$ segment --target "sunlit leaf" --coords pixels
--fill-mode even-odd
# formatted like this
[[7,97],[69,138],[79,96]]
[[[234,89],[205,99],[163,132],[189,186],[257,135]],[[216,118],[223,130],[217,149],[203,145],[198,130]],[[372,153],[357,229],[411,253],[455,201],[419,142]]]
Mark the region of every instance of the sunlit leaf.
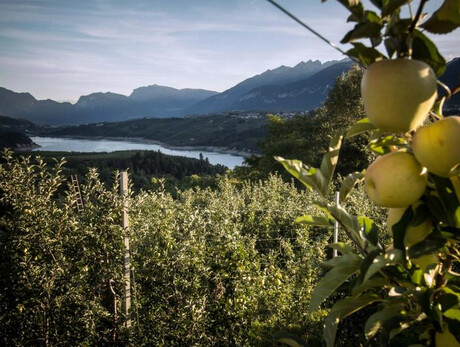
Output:
[[368,118],[363,118],[355,123],[353,126],[348,129],[346,134],[346,138],[349,138],[363,133],[372,130],[376,129],[376,126],[375,126],[370,122]]
[[342,254],[355,253],[355,251],[353,247],[342,242],[338,242],[336,243],[332,243],[327,246],[333,249],[335,249],[342,253]]
[[327,187],[326,191],[324,191],[324,195],[327,195],[327,191],[329,187],[331,181],[333,177],[335,169],[337,165],[339,156],[339,152],[341,147],[343,136],[340,134],[336,134],[331,140],[329,144],[328,151],[323,157],[320,169],[323,177],[326,179],[324,183]]
[[377,245],[378,241],[378,228],[373,220],[365,216],[360,216],[359,215],[358,220],[361,226],[361,233],[362,237],[366,238],[369,242],[375,246]]
[[306,215],[296,218],[295,222],[297,223],[314,226],[326,227],[330,227],[334,226],[334,221],[326,217],[321,216],[317,216]]

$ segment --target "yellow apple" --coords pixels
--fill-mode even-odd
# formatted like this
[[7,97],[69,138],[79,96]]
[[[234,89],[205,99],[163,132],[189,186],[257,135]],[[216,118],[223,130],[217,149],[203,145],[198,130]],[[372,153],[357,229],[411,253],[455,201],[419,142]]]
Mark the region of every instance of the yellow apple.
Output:
[[412,154],[405,152],[394,152],[384,155],[376,159],[368,168],[365,175],[365,189],[369,197],[375,204],[385,207],[403,207],[408,206],[419,199],[423,194],[425,190],[427,182],[427,174],[423,172],[422,166],[417,162]]
[[[431,219],[427,219],[427,220],[420,224],[415,226],[410,225],[407,227],[404,239],[404,245],[409,248],[413,245],[424,240],[428,235],[432,232],[433,228]],[[408,207],[404,207],[402,208],[390,208],[388,213],[387,224],[388,231],[392,237],[393,235],[392,228],[401,218]]]
[[438,347],[445,347],[443,346],[450,347],[460,347],[460,343],[455,337],[449,330],[447,324],[443,324],[443,332],[436,332],[435,339],[435,346]]
[[428,125],[421,127],[415,133],[412,140],[412,146],[414,154],[418,161],[431,172],[439,176],[448,177],[454,175],[454,170],[460,163],[460,116],[450,116]]
[[381,60],[370,65],[364,73],[361,83],[361,94],[366,113],[371,123],[381,129],[396,132],[407,132],[415,129],[423,123],[432,107],[437,96],[437,86],[436,77],[430,66],[423,62],[417,60],[401,59],[394,60]]

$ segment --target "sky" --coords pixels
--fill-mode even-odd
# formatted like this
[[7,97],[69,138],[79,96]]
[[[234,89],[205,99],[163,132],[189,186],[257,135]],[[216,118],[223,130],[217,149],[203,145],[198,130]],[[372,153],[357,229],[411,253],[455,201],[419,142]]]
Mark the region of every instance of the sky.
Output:
[[[223,91],[247,78],[282,65],[293,66],[302,61],[313,60],[327,61],[344,59],[341,54],[317,38],[264,0],[0,0],[0,86],[18,92],[29,92],[38,99],[76,102],[80,96],[96,92],[112,92],[129,95],[134,88],[155,84],[179,88],[196,88]],[[353,24],[346,22],[347,10],[336,1],[330,0],[323,3],[319,0],[278,0],[278,2],[323,35],[337,44]],[[434,37],[441,51],[447,60],[460,55],[460,29],[451,34]],[[432,12],[441,1],[429,1],[426,9]]]

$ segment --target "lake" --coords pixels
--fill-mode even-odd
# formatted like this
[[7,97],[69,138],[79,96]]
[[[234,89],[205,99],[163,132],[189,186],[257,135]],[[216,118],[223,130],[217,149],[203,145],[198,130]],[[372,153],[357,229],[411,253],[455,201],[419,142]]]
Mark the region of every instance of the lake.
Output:
[[53,151],[76,152],[109,152],[129,150],[145,150],[160,151],[164,154],[176,156],[181,156],[200,159],[200,152],[204,158],[208,158],[210,164],[219,164],[224,165],[231,169],[235,167],[243,164],[244,157],[235,155],[215,152],[195,150],[189,150],[169,149],[157,144],[145,143],[133,141],[126,141],[99,139],[86,139],[64,138],[38,137],[31,137],[32,140],[41,147],[33,149],[36,151]]

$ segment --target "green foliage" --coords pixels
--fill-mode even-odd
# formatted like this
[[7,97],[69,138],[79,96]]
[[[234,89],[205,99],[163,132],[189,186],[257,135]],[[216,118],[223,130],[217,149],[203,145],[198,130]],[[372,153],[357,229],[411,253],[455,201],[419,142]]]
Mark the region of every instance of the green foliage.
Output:
[[[63,170],[64,175],[77,174],[83,181],[89,167],[98,169],[100,180],[109,185],[114,185],[114,179],[113,173],[118,170],[128,170],[133,186],[133,190],[137,192],[142,189],[146,190],[155,188],[155,184],[151,182],[153,176],[157,179],[163,178],[166,179],[169,191],[175,192],[177,186],[180,190],[196,186],[211,186],[215,185],[216,175],[223,175],[228,169],[222,165],[212,165],[205,159],[202,160],[190,158],[166,155],[158,151],[117,151],[110,153],[79,153],[57,152],[33,152],[29,154],[34,156],[38,155],[42,157],[45,162],[52,163],[55,158],[66,158],[66,164]],[[202,179],[196,179],[196,175],[200,175]]]
[[[325,247],[331,233],[330,228],[305,226],[295,223],[295,216],[306,210],[313,215],[315,195],[298,189],[276,176],[270,176],[267,181],[248,183],[222,176],[215,190],[199,188],[178,192],[175,198],[163,189],[163,179],[155,182],[159,189],[129,198],[132,278],[132,310],[133,326],[129,332],[130,342],[136,345],[275,345],[273,337],[279,333],[300,335],[310,342],[319,342],[324,310],[309,311],[308,306],[312,291],[323,271],[320,265],[325,257]],[[123,296],[123,248],[120,220],[122,201],[115,183],[109,190],[100,180],[96,170],[90,170],[81,186],[84,208],[78,211],[74,194],[70,186],[66,188],[61,161],[50,167],[39,158],[15,157],[7,151],[0,169],[0,255],[1,259],[0,328],[1,343],[5,345],[94,345],[127,344],[128,332],[123,326],[121,307]]]
[[[105,344],[113,341],[120,332],[120,321],[113,318],[113,296],[109,290],[109,282],[113,282],[114,291],[120,294],[121,275],[121,229],[118,225],[120,206],[120,200],[116,195],[117,186],[109,191],[103,187],[95,172],[91,171],[87,177],[88,183],[83,186],[85,211],[77,214],[74,197],[70,193],[65,196],[58,196],[57,192],[64,182],[62,174],[63,160],[50,169],[39,157],[34,164],[29,158],[12,159],[12,152],[5,151],[4,156],[6,163],[0,167],[0,240],[1,273],[0,280],[2,290],[0,294],[0,335],[4,345],[40,344],[45,345],[68,344]],[[118,294],[114,297],[119,307],[120,298]]]
[[305,338],[319,337],[318,330],[323,311],[309,313],[308,304],[311,290],[321,272],[319,265],[324,255],[324,246],[329,233],[310,231],[294,222],[296,212],[312,209],[312,196],[298,192],[296,188],[272,175],[266,182],[245,183],[237,190],[231,180],[223,178],[217,190],[183,191],[176,200],[162,190],[155,194],[141,194],[135,199],[133,214],[133,240],[137,290],[139,298],[139,316],[142,341],[153,344],[206,345],[270,345],[274,334],[282,331],[303,334]]

